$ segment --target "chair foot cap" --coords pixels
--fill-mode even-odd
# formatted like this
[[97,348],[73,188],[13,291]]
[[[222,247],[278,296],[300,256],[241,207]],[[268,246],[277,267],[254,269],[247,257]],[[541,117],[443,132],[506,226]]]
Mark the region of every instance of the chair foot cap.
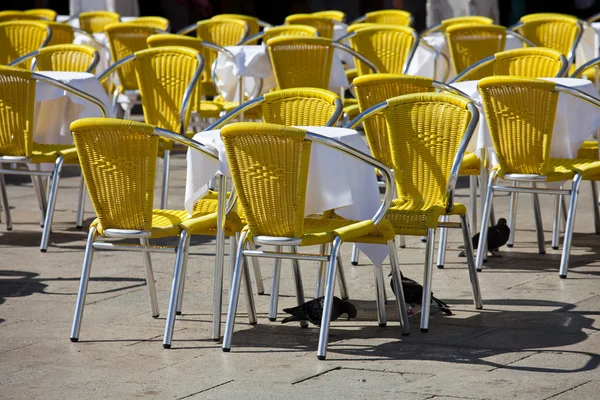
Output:
[[511,244],[507,244],[506,246],[510,248],[511,248],[515,245]]
[[420,331],[423,333],[427,333],[429,329],[427,328],[420,328]]
[[220,338],[212,338],[212,341],[217,342],[221,341],[220,340]]
[[427,241],[427,239],[426,238],[422,238],[421,241],[422,243],[426,243]]
[[41,249],[39,250],[43,253],[46,253],[47,251],[47,249]]
[[274,322],[276,321],[276,318],[273,318],[269,317],[269,321]]
[[76,225],[76,229],[82,230],[81,229],[84,227],[82,226]]
[[321,361],[326,359],[326,356],[317,356],[318,360],[320,360]]
[[70,340],[72,342],[78,342],[79,339],[74,337],[71,337]]
[[152,318],[156,319],[160,317],[160,314],[156,314],[158,315],[152,315]]
[[171,344],[163,344],[163,348],[165,349],[169,349],[171,348]]
[[399,248],[403,248],[403,249],[407,247],[404,245],[403,246],[399,246]]
[[477,272],[482,272],[482,269],[476,269]]
[[182,315],[182,312],[180,311],[176,311],[176,315]]
[[357,266],[358,264],[358,262],[352,262],[350,263],[354,266]]
[[12,227],[8,228],[7,229],[6,227],[7,231],[12,231]]
[[230,348],[222,348],[222,351],[225,352],[230,352]]
[[437,268],[440,269],[444,269],[444,265],[437,265]]
[[538,253],[541,255],[547,254],[546,253],[546,251],[543,251]]
[[558,250],[560,248],[557,246],[552,246],[553,251],[554,250]]
[[405,332],[407,333],[403,332],[402,331],[402,336],[409,336],[410,332]]
[[567,275],[560,275],[558,276],[562,279],[566,279],[567,277]]
[[382,328],[387,326],[387,323],[381,323],[380,322],[379,327],[383,327]]

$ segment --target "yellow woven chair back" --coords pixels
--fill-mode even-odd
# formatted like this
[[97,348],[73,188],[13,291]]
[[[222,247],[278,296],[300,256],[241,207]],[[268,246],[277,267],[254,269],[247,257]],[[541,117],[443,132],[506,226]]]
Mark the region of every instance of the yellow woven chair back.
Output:
[[[374,27],[370,27],[356,30],[354,36],[350,38],[350,43],[352,48],[364,56],[376,66],[380,73],[391,73],[402,74],[404,71],[405,64],[417,39],[415,31],[411,27],[397,26],[382,25]],[[358,61],[357,66],[358,76],[374,72],[365,64]]]
[[33,9],[25,10],[24,13],[28,15],[31,15],[39,17],[49,21],[55,21],[58,14],[55,10],[44,8],[35,8],[37,9]]
[[[11,62],[20,57],[37,50],[44,45],[48,39],[48,30],[45,22],[31,21],[14,21],[0,23],[0,65],[7,65]],[[24,68],[30,68],[31,64],[31,59],[23,64]]]
[[288,25],[284,25],[270,28],[264,31],[264,34],[261,41],[265,42],[276,37],[300,36],[307,37],[314,37],[318,36],[318,30],[314,27],[307,25],[293,24]]
[[0,66],[0,156],[14,156],[31,157],[33,146],[34,112],[36,82],[32,77],[32,72],[24,69],[14,67]]
[[518,28],[518,31],[537,46],[551,48],[557,50],[565,55],[569,54],[572,47],[580,30],[577,18],[569,15],[551,14],[534,14],[521,17],[522,26]]
[[311,87],[327,89],[329,85],[329,80],[334,50],[331,39],[320,37],[277,37],[266,42],[278,89],[284,89],[302,87]]
[[481,96],[490,133],[500,167],[500,175],[512,173],[546,175],[550,158],[550,151],[558,98],[558,93],[555,89],[555,83],[545,80],[517,77],[496,76],[482,79],[478,85],[478,90]]
[[285,24],[293,24],[308,25],[317,28],[320,37],[332,39],[333,38],[334,28],[335,22],[331,18],[327,17],[320,17],[313,14],[293,14],[285,17]]
[[88,11],[79,13],[79,27],[89,33],[100,33],[104,31],[106,26],[110,24],[116,23],[120,21],[120,16],[118,13],[107,11]]
[[246,15],[238,14],[220,14],[212,17],[211,19],[216,20],[228,20],[235,19],[244,21],[247,25],[248,31],[246,36],[251,36],[256,34],[260,32],[259,19],[255,17]]
[[482,25],[480,24],[489,25],[494,24],[494,20],[491,18],[483,16],[460,16],[458,17],[450,18],[442,20],[440,26],[440,31],[445,34],[446,29],[451,26],[461,24],[475,24]]
[[[433,92],[432,79],[418,76],[391,74],[370,74],[355,78],[353,82],[357,99],[361,112],[390,98],[406,94],[429,92]],[[392,160],[389,142],[387,125],[385,116],[382,112],[371,116],[363,122],[363,126],[365,133],[371,152],[374,157],[388,166],[392,166]]]
[[33,15],[24,13],[23,11],[15,11],[10,10],[6,11],[0,11],[0,22],[17,21],[25,21],[29,20],[34,21],[38,21],[42,19],[40,16]]
[[394,171],[398,196],[392,206],[401,206],[405,210],[413,210],[417,211],[437,206],[447,209],[449,200],[447,196],[447,192],[451,169],[458,152],[459,145],[467,130],[472,115],[467,106],[469,100],[458,95],[441,93],[415,93],[388,99],[388,108],[384,111],[389,131],[389,140],[392,157],[391,167]]
[[75,32],[72,26],[66,23],[56,22],[51,21],[43,22],[52,29],[52,36],[47,46],[73,44],[75,37]]
[[151,27],[157,29],[157,30],[168,31],[170,26],[169,20],[163,17],[155,16],[141,16],[143,17],[138,17],[130,21],[130,22],[142,25]]
[[274,91],[264,94],[264,101],[261,105],[263,118],[264,122],[290,126],[325,126],[335,113],[336,109],[335,100],[339,100],[339,96],[334,93],[327,90],[314,88],[294,88]]
[[314,12],[312,14],[313,16],[330,18],[331,19],[338,22],[345,22],[346,18],[346,16],[344,12],[337,10],[322,10],[324,11],[320,11]]
[[494,75],[503,75],[529,77],[533,78],[540,77],[556,77],[563,66],[563,61],[561,58],[562,53],[558,51],[548,48],[542,48],[531,47],[527,48],[515,49],[500,52],[495,55],[495,61],[493,64],[493,69]]
[[41,71],[58,71],[81,72],[86,72],[93,62],[97,53],[96,49],[88,45],[68,44],[70,45],[64,45],[48,46],[40,49],[36,59],[37,69]]
[[[472,65],[481,60],[504,50],[506,39],[506,28],[502,26],[487,24],[456,24],[448,27],[445,31],[445,37],[448,45],[452,63],[456,74],[458,74]],[[493,67],[491,65],[480,68],[470,79],[479,79],[493,74]]]
[[411,25],[413,17],[409,12],[401,10],[380,10],[376,11],[369,12],[365,14],[365,22],[372,23],[384,24],[388,24],[398,26],[405,26],[407,27]]
[[197,58],[198,51],[187,47],[175,46],[165,46],[140,51],[135,53],[135,70],[141,97],[144,116],[146,123],[168,130],[184,134],[190,117],[190,108],[188,108],[187,113],[184,117],[184,127],[181,123],[181,109],[186,89],[192,81],[193,76],[199,66],[199,62]]
[[[156,29],[152,27],[140,25],[133,23],[116,23],[105,26],[105,32],[109,41],[111,57],[113,63],[137,52],[148,48],[147,42],[147,38],[156,33]],[[120,67],[117,71],[119,78],[120,84],[124,90],[138,90],[134,64],[130,63],[126,63]]]
[[151,231],[157,153],[158,137],[153,135],[154,126],[129,120],[101,118],[86,118],[74,121],[70,127],[80,162],[84,179],[97,216],[103,229],[121,229],[147,231]]
[[227,155],[233,181],[252,236],[264,235],[269,236],[299,238],[303,235],[304,212],[311,142],[305,139],[306,130],[273,124],[245,122],[229,124],[222,128],[221,135]]

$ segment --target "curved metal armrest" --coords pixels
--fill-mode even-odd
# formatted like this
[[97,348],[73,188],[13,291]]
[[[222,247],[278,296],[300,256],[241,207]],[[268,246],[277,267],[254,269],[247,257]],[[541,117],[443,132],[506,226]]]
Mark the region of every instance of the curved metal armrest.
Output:
[[483,107],[480,103],[464,92],[459,89],[449,85],[443,82],[433,81],[432,86],[437,89],[449,92],[466,98],[473,102],[473,103],[477,108],[480,114],[483,113]]
[[52,28],[51,30],[50,26],[46,26],[47,36],[43,42],[40,47],[45,47],[50,41],[53,35]]
[[108,113],[108,110],[104,104],[98,98],[69,85],[44,75],[39,74],[34,72],[31,76],[35,79],[67,91],[97,106],[100,110],[102,114],[102,117],[107,117]]
[[247,45],[262,38],[264,36],[265,32],[263,31],[261,31],[244,39],[239,45]]
[[436,32],[440,31],[441,27],[441,24],[437,24],[422,31],[420,34],[421,37],[429,35]]
[[193,23],[183,28],[176,32],[176,34],[186,35],[191,32],[197,28],[197,23]]
[[264,102],[264,95],[256,98],[249,100],[241,104],[223,116],[218,119],[207,127],[205,131],[217,129],[221,128],[228,122],[242,113]]
[[98,52],[96,51],[95,51],[91,65],[87,68],[86,72],[90,73],[94,73],[93,72],[97,66],[100,60],[100,56]]
[[346,41],[356,34],[355,32],[351,32],[342,36],[335,40],[333,42],[342,43]]
[[[224,54],[228,57],[234,62],[235,60],[233,53],[224,47],[215,44],[211,42],[206,41],[202,41],[202,46]],[[217,59],[211,64],[211,78],[216,86],[216,71]]]
[[350,23],[350,25],[363,22],[366,20],[366,15],[364,15],[362,16],[357,18]]
[[600,57],[598,57],[590,60],[583,64],[574,71],[570,76],[570,77],[577,78],[587,69],[599,64],[600,64]]
[[97,75],[98,81],[102,81],[112,74],[112,73],[123,65],[135,59],[135,54],[131,54],[131,55],[125,57],[117,61],[111,65],[99,75]]
[[[447,56],[438,49],[428,43],[421,37],[419,39],[419,44],[423,45],[423,46],[431,51],[435,54],[434,59],[437,60],[440,56],[444,60],[445,66],[444,73],[444,77],[441,81],[446,81],[449,74],[450,65],[450,61]],[[437,71],[435,69],[435,64],[434,69],[433,79],[435,79]],[[407,67],[405,74],[408,70]],[[412,60],[412,55],[411,58]]]
[[370,107],[364,111],[358,114],[355,118],[350,121],[344,126],[345,128],[354,129],[365,120],[375,114],[387,108],[389,104],[385,101]]
[[[7,65],[12,66],[17,66],[27,60],[31,58],[36,57],[39,53],[39,49],[34,51],[26,54],[14,60]],[[32,67],[33,69],[33,64]]]
[[274,26],[269,23],[265,21],[259,19],[258,21],[259,27],[265,28],[266,27],[271,27]]
[[394,172],[381,162],[370,156],[344,143],[309,131],[306,132],[306,137],[312,141],[334,149],[370,165],[381,172],[384,176],[385,180],[385,192],[384,199],[377,211],[371,219],[375,225],[378,225],[384,218],[395,196]]
[[595,22],[599,20],[600,20],[600,13],[597,13],[588,18],[586,22],[590,23]]
[[516,31],[511,31],[506,33],[509,35],[511,35],[518,39],[523,43],[526,44],[531,47],[537,47],[533,42],[518,32]]
[[568,55],[567,54],[567,59],[570,65],[574,62],[576,50],[583,35],[584,27],[582,22],[578,20],[577,24],[580,28],[573,43]]
[[492,55],[477,62],[466,69],[452,79],[448,82],[450,84],[462,81],[463,78],[469,74],[474,70],[482,66],[490,64],[495,61],[495,57],[496,56]]
[[74,34],[75,33],[77,33],[83,35],[87,37],[91,40],[97,45],[107,50],[108,50],[108,46],[96,39],[93,34],[90,33],[82,29],[73,27]]
[[180,111],[180,123],[181,135],[185,135],[187,128],[185,123],[188,112],[189,104],[194,91],[200,79],[201,74],[204,68],[205,61],[199,52],[196,56],[198,62],[198,66],[192,77],[192,78],[185,91]]
[[590,104],[600,108],[600,99],[592,96],[578,89],[556,83],[555,90],[562,93],[565,93],[578,98],[585,101]]
[[373,73],[377,73],[379,72],[376,66],[364,56],[356,51],[350,47],[344,44],[337,42],[332,42],[332,46],[337,49],[339,49],[346,52],[350,54],[355,58],[364,63],[371,69],[375,72]]

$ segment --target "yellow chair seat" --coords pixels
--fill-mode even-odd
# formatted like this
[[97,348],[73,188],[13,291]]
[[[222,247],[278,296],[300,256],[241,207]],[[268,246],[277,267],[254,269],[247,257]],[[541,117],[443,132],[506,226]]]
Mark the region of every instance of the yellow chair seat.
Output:
[[206,100],[202,100],[200,104],[200,110],[197,110],[201,118],[220,118],[221,113],[224,109],[223,105],[214,101]]
[[[197,213],[216,213],[218,208],[218,191],[209,190],[203,197],[194,204],[193,211],[194,215]],[[242,208],[238,206],[236,212],[230,210],[230,214],[237,214],[242,224],[246,226],[245,214]],[[227,192],[227,198],[229,198],[230,192]]]
[[423,236],[427,234],[427,228],[437,228],[440,216],[445,215],[464,215],[466,212],[466,207],[462,204],[458,203],[454,203],[453,209],[450,213],[446,213],[444,207],[436,205],[421,209],[416,209],[415,205],[411,202],[399,203],[401,200],[394,200],[395,204],[389,209],[386,218],[392,225],[397,235],[410,235]]
[[78,159],[77,152],[73,144],[58,145],[52,144],[39,144],[34,142],[32,154],[31,158],[33,163],[55,162],[58,157],[62,155],[65,163],[78,163]]
[[[549,168],[546,177],[546,182],[554,182],[572,179],[575,175],[576,172],[580,172],[585,180],[590,176],[600,175],[600,163],[597,165],[590,165],[590,160],[552,158],[549,161]],[[499,172],[499,176],[502,177],[503,173],[498,164],[493,168]]]
[[585,141],[582,145],[578,151],[577,156],[578,159],[599,160],[599,154],[598,141]]
[[466,153],[462,160],[459,172],[459,175],[465,176],[466,175],[479,175],[481,171],[481,161],[475,153]]

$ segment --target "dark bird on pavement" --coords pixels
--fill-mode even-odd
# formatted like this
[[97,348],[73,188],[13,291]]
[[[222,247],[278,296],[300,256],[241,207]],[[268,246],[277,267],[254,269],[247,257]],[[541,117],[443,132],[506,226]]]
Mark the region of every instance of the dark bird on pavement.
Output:
[[[500,218],[495,226],[492,226],[488,228],[487,240],[488,250],[493,256],[498,256],[493,253],[497,252],[500,247],[505,245],[508,241],[510,234],[510,229],[505,218]],[[476,233],[472,238],[473,249],[477,249],[480,237],[480,233]],[[464,250],[459,253],[459,257],[466,257]]]
[[[324,296],[306,302],[296,307],[283,309],[283,311],[292,315],[283,319],[281,323],[285,323],[295,321],[308,321],[315,325],[320,326],[322,318],[324,302]],[[344,301],[334,295],[331,316],[331,321],[335,321],[337,319],[343,314],[348,314],[348,319],[357,317],[357,310],[355,306],[348,301]]]
[[[402,288],[403,290],[405,301],[408,305],[422,305],[423,287],[415,281],[409,278],[407,278],[400,272]],[[449,316],[453,314],[448,305],[444,302],[436,298],[432,292],[431,296],[431,300],[436,303],[439,309]],[[393,279],[390,282],[391,288],[395,295],[395,289]]]

